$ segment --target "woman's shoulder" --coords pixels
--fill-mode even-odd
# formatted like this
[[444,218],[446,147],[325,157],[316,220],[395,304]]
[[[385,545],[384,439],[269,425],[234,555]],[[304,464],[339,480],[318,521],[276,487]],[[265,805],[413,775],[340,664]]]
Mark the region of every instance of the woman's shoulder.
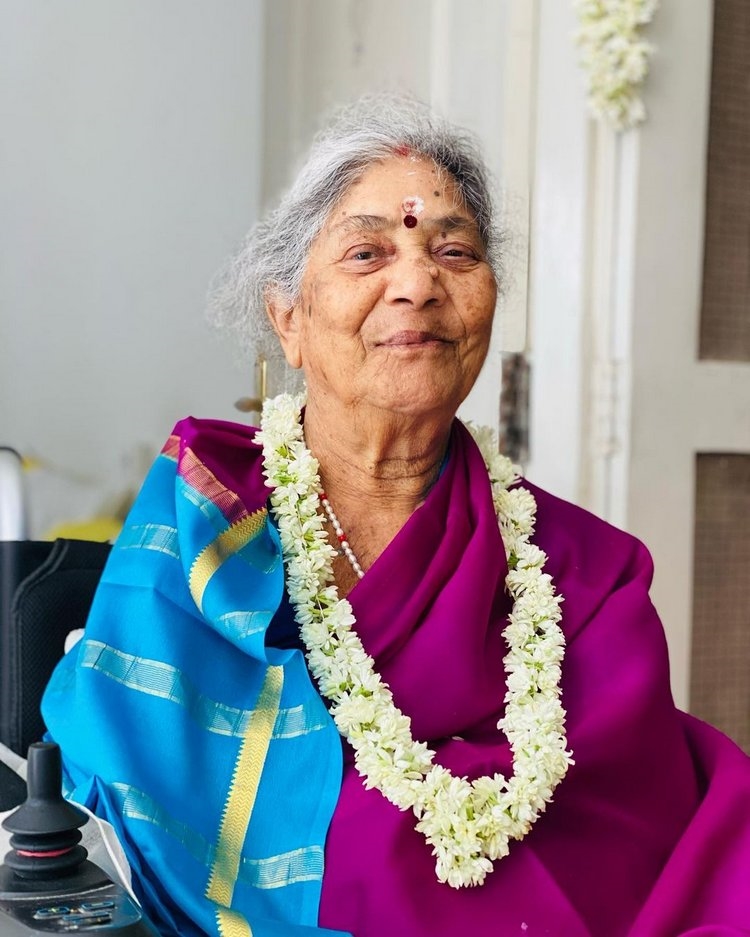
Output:
[[205,418],[189,415],[176,422],[169,438],[176,437],[181,440],[184,445],[201,449],[208,447],[213,448],[229,447],[233,449],[238,447],[250,450],[254,449],[260,450],[260,445],[255,442],[255,436],[258,431],[257,427],[233,421],[211,418]]
[[572,612],[575,606],[579,617],[585,620],[615,594],[641,595],[640,601],[646,601],[653,575],[653,562],[647,547],[635,536],[606,521],[584,508],[556,496],[523,479],[522,483],[535,497],[537,504],[537,519],[533,540],[548,556],[546,568],[566,598],[566,610]]
[[188,416],[176,423],[162,452],[176,459],[178,473],[186,480],[202,479],[202,485],[215,483],[235,494],[248,506],[264,503],[268,493],[263,475],[262,446],[254,440],[258,429],[250,425],[224,420]]
[[524,478],[521,483],[534,495],[537,505],[537,535],[544,540],[553,542],[562,550],[573,553],[578,562],[605,561],[618,564],[629,564],[634,563],[652,568],[652,561],[648,549],[636,536],[614,525],[583,507],[561,498],[543,489]]
[[[635,579],[648,590],[652,580],[653,564],[649,551],[637,537],[615,526],[582,507],[555,495],[522,476],[516,483],[532,494],[536,502],[536,519],[532,541],[544,551],[549,559],[544,568],[557,578],[564,577],[566,582],[578,586],[590,585],[598,591],[612,589],[617,583]],[[474,465],[480,464],[481,444],[476,438],[470,443],[474,432],[456,420],[456,443],[458,450],[467,452]]]

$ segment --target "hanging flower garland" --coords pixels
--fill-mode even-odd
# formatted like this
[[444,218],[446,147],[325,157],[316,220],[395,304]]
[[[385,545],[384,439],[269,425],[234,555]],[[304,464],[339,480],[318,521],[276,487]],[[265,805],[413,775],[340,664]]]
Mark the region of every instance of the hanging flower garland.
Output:
[[651,22],[658,6],[658,0],[573,0],[581,24],[575,35],[575,41],[582,51],[582,64],[588,72],[588,94],[589,106],[596,117],[608,121],[618,132],[629,129],[644,121],[646,114],[640,91],[648,73],[650,56],[654,53],[654,46],[641,37],[640,30]]
[[266,484],[273,489],[270,500],[278,526],[287,572],[286,585],[307,651],[308,664],[321,693],[332,702],[330,711],[340,732],[354,748],[356,766],[367,788],[376,788],[400,810],[412,809],[418,821],[416,827],[432,847],[438,879],[454,887],[480,885],[493,867],[491,862],[508,854],[510,839],[522,839],[549,802],[572,761],[564,730],[565,712],[560,702],[561,663],[564,655],[564,636],[559,626],[561,597],[556,595],[550,576],[542,571],[547,556],[528,540],[534,529],[536,505],[533,496],[523,488],[508,489],[517,479],[512,463],[497,452],[497,440],[489,430],[470,428],[485,458],[509,567],[506,584],[515,602],[503,635],[510,649],[504,661],[507,678],[506,711],[498,725],[511,743],[515,773],[507,780],[501,773],[468,781],[433,763],[435,753],[412,738],[409,718],[394,705],[391,691],[378,675],[354,628],[356,622],[349,601],[338,596],[331,564],[336,552],[330,545],[319,508],[321,488],[317,462],[305,445],[301,420],[302,396],[281,395],[265,403],[257,441],[263,444]]

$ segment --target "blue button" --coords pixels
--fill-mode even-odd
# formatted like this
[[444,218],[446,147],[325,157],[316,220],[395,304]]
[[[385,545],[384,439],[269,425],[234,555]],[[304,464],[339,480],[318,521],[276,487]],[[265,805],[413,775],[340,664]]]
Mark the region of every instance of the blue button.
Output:
[[115,906],[115,900],[100,900],[96,901],[91,901],[80,903],[80,910],[85,912],[102,910],[107,909],[113,909]]
[[63,917],[70,914],[71,910],[68,906],[62,905],[60,906],[51,906],[39,908],[33,915],[34,919],[41,920],[45,920]]

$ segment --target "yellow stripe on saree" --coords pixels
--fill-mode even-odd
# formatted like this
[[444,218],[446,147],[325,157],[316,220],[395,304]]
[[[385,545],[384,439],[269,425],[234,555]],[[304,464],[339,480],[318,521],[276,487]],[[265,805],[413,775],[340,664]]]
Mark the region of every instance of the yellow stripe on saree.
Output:
[[240,551],[262,531],[266,523],[267,513],[266,508],[261,508],[248,515],[224,531],[201,551],[192,564],[189,575],[189,589],[198,609],[203,611],[203,596],[210,579],[226,560]]
[[[269,665],[256,707],[251,717],[247,731],[241,742],[226,803],[224,809],[216,850],[216,857],[211,870],[205,895],[208,899],[228,908],[231,904],[240,865],[241,853],[255,802],[275,723],[278,715],[283,684],[283,667]],[[222,935],[234,932],[221,930]]]
[[252,937],[252,929],[244,916],[230,909],[219,907],[216,911],[216,919],[218,931],[221,937]]

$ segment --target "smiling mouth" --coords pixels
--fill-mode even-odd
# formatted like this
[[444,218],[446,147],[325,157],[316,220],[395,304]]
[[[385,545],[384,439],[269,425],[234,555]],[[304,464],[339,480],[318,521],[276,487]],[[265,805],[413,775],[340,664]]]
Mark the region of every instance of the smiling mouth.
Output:
[[393,348],[405,347],[403,348],[448,344],[447,340],[436,334],[424,331],[412,330],[404,330],[389,336],[377,345]]

